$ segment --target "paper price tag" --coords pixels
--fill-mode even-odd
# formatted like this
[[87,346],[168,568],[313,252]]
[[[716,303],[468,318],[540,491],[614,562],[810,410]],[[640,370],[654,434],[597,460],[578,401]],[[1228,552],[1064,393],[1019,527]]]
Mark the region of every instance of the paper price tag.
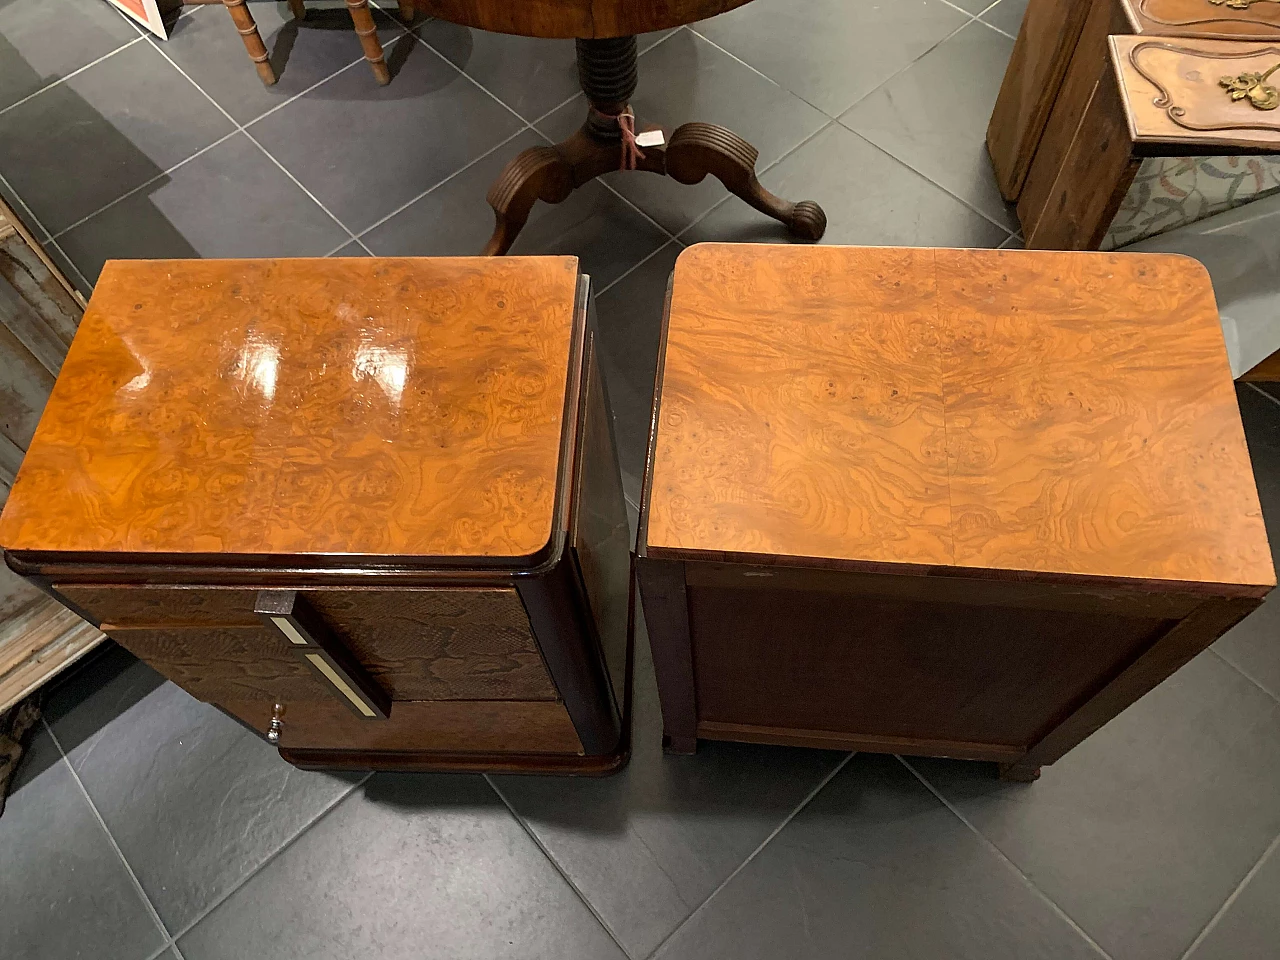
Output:
[[664,133],[660,130],[654,130],[636,134],[636,144],[641,148],[662,146],[665,142]]

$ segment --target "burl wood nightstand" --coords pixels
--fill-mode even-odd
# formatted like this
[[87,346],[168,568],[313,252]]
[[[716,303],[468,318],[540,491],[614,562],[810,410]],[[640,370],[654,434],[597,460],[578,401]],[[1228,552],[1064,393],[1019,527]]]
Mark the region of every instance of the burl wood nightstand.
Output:
[[587,283],[573,258],[111,262],[103,271],[0,520],[0,537],[8,562],[180,686],[259,731],[290,761],[303,766],[410,769],[496,769],[605,774],[627,759],[631,628],[629,535],[605,392],[596,362]]
[[1209,279],[1198,262],[1171,256],[873,248],[821,248],[704,244],[683,253],[675,269],[661,352],[637,553],[637,572],[659,687],[668,749],[688,753],[701,737],[998,761],[1007,777],[1028,780],[1173,672],[1259,604],[1276,581]]

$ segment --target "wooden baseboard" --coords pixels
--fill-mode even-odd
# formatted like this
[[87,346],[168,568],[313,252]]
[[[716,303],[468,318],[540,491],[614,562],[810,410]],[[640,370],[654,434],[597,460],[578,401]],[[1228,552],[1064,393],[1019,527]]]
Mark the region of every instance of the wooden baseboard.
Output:
[[0,713],[18,702],[93,649],[106,638],[103,634],[57,602],[47,598],[42,598],[0,625]]
[[699,721],[697,728],[698,738],[764,744],[939,757],[1009,763],[1023,756],[1026,752],[1021,746],[852,734],[840,732],[804,730],[707,721]]

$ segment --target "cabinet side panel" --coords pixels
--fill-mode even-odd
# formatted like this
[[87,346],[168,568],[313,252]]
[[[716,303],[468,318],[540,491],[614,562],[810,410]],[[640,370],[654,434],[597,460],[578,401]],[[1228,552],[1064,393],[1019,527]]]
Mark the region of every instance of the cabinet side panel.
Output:
[[617,709],[622,710],[629,660],[627,623],[630,588],[630,534],[605,384],[598,363],[592,335],[588,346],[586,366],[585,411],[578,476],[573,545],[600,641]]

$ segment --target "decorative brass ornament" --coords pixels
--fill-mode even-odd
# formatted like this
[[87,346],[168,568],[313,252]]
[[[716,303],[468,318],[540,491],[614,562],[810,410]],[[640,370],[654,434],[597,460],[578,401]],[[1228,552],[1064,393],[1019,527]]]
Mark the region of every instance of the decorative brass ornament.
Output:
[[1262,110],[1273,110],[1280,106],[1280,89],[1264,82],[1280,68],[1279,62],[1264,73],[1245,72],[1235,77],[1222,77],[1218,83],[1226,90],[1233,101],[1249,100],[1255,108]]
[[[1208,0],[1209,3],[1216,6],[1225,6],[1231,9],[1240,10],[1248,10],[1254,3],[1261,2],[1265,0]],[[1266,0],[1266,2],[1275,2],[1275,0]]]

